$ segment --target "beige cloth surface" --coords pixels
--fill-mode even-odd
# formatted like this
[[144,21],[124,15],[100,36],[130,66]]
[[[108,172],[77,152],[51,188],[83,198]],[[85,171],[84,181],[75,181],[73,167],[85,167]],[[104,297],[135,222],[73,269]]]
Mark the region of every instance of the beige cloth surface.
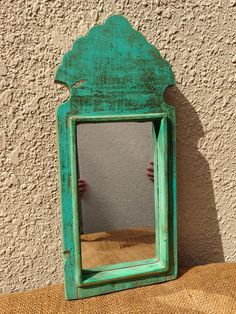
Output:
[[89,268],[95,267],[101,265],[107,265],[134,261],[147,259],[155,257],[155,232],[153,228],[147,227],[137,227],[124,230],[118,230],[110,232],[102,232],[90,234],[86,234],[82,235],[82,260],[83,268]]
[[[187,270],[180,271],[179,278],[170,282],[132,289],[91,298],[73,301],[65,301],[63,284],[50,286],[44,288],[18,293],[14,293],[0,296],[0,314],[60,314],[64,313],[68,314],[107,313],[166,313],[215,313],[236,314],[236,263],[220,263],[194,267]],[[153,242],[151,234],[149,230],[141,229],[134,229],[130,232],[124,231],[119,235],[116,233],[103,233],[84,236],[86,246],[90,243],[89,249],[91,264],[95,263],[94,262],[93,256],[101,256],[101,261],[96,257],[96,261],[102,264],[112,256],[112,251],[116,252],[117,256],[123,257],[122,250],[126,250],[125,255],[130,254],[134,258],[140,257],[143,251],[148,252],[147,245],[150,245],[151,252],[153,252]],[[109,254],[101,254],[101,248],[104,252],[109,251]],[[85,262],[89,264],[89,256],[87,256]],[[126,251],[128,247],[132,247],[129,251]]]

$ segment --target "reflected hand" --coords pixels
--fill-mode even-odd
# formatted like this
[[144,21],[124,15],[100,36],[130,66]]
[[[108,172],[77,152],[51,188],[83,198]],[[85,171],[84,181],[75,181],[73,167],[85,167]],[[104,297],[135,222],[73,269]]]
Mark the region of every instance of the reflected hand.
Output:
[[78,182],[80,197],[83,197],[83,194],[87,191],[88,187],[88,185],[86,181],[87,180],[81,179],[80,178]]
[[149,166],[147,168],[147,175],[153,183],[154,181],[154,164],[152,160],[149,164]]

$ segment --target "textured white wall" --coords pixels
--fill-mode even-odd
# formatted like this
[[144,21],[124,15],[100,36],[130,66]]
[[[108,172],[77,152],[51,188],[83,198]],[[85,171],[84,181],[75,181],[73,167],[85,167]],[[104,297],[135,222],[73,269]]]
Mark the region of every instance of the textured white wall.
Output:
[[68,96],[66,88],[54,85],[54,72],[62,57],[78,36],[84,35],[90,26],[103,21],[109,14],[120,13],[125,15],[136,29],[140,30],[149,41],[155,45],[171,64],[176,75],[178,86],[167,98],[177,107],[177,140],[179,232],[179,253],[181,266],[218,261],[236,261],[235,232],[236,228],[235,209],[236,204],[235,185],[236,122],[235,107],[236,57],[235,20],[236,4],[234,0],[150,1],[119,0],[115,1],[48,1],[44,0],[14,1],[7,0],[1,2],[0,45],[1,49],[0,72],[1,147],[0,152],[1,177],[0,264],[1,289],[3,292],[26,289],[63,281],[58,183],[58,164],[56,148],[56,134],[55,107]]

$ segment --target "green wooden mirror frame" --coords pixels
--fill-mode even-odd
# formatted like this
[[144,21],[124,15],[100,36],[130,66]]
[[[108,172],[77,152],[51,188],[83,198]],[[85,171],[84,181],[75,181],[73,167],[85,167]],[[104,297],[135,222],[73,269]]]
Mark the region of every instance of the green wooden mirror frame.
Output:
[[[147,285],[174,279],[177,275],[177,223],[176,192],[176,132],[175,109],[164,102],[163,94],[166,88],[175,84],[174,76],[170,66],[166,60],[162,58],[158,50],[146,41],[142,34],[134,30],[126,19],[122,16],[110,16],[103,25],[93,27],[86,36],[76,40],[71,50],[65,54],[56,73],[56,81],[68,85],[70,92],[70,98],[57,108],[58,135],[60,170],[60,186],[63,238],[63,249],[65,284],[65,295],[68,300],[88,297],[140,286]],[[102,266],[96,268],[82,269],[79,214],[80,210],[78,179],[77,136],[76,129],[77,123],[136,122],[153,121],[154,175],[155,234],[156,242],[156,256],[152,259]]]

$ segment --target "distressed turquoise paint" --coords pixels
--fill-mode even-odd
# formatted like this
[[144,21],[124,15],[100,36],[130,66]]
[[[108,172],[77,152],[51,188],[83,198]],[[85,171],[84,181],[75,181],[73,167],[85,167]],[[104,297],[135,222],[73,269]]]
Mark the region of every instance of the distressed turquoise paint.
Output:
[[167,163],[168,157],[168,153],[167,136],[168,138],[167,129],[167,118],[163,118],[160,122],[160,126],[159,131],[157,137],[157,146],[158,156],[157,160],[158,166],[157,164],[158,174],[158,188],[159,202],[158,206],[159,216],[158,214],[159,220],[159,233],[160,253],[159,257],[162,262],[163,260],[164,266],[168,269],[169,262],[168,257],[169,257],[168,246],[168,182],[167,177],[168,179]]
[[123,263],[123,267],[122,268],[112,269],[105,269],[104,271],[87,269],[85,273],[83,282],[81,286],[85,286],[91,284],[105,283],[107,282],[118,281],[122,279],[129,279],[133,277],[140,277],[140,275],[145,276],[152,274],[163,273],[166,271],[166,267],[160,261],[156,261],[152,263],[146,263],[143,265],[139,265],[126,266],[126,263]]
[[[121,16],[112,16],[103,25],[92,28],[87,35],[76,40],[71,50],[65,54],[56,74],[56,80],[67,85],[70,90],[70,98],[57,108],[58,133],[60,168],[60,184],[62,217],[65,284],[66,299],[82,298],[114,291],[170,280],[177,276],[177,238],[176,207],[175,116],[175,110],[164,102],[163,93],[168,86],[175,84],[174,76],[170,66],[161,56],[158,50],[147,42],[141,34],[133,29],[127,20]],[[81,245],[79,235],[79,219],[78,166],[76,144],[76,123],[92,123],[121,122],[125,121],[141,122],[148,121],[153,121],[154,165],[154,186],[156,241],[156,258],[148,260],[114,265],[107,265],[93,269],[82,270],[81,261]]]
[[[76,111],[80,107],[80,114],[97,113],[106,113],[111,114],[128,112],[132,111],[149,112],[161,112],[166,110],[166,105],[163,99],[163,93],[166,87],[175,84],[174,76],[169,64],[161,56],[159,52],[155,47],[148,43],[141,33],[135,31],[124,17],[120,16],[112,16],[101,26],[96,26],[89,31],[87,35],[76,40],[71,50],[65,54],[59,67],[56,74],[56,80],[65,84],[69,87],[71,95],[70,99],[71,109]],[[82,82],[79,86],[73,87],[74,83]]]

